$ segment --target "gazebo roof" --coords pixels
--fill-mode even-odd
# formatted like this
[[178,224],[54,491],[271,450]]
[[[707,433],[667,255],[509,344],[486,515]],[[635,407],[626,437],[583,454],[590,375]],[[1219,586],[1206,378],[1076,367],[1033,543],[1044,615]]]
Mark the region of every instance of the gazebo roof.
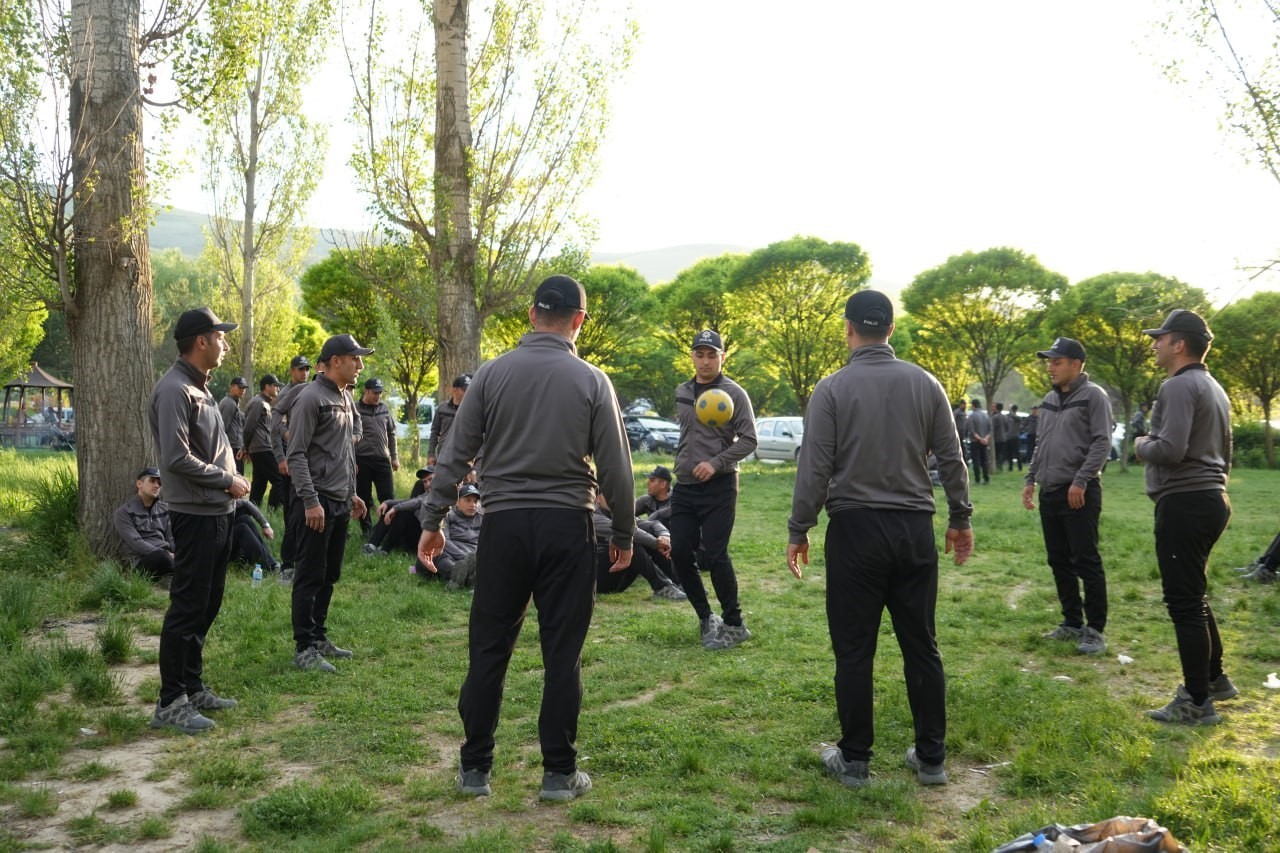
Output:
[[5,385],[6,389],[22,388],[23,387],[72,389],[73,385],[57,378],[40,368],[37,363],[32,362],[28,373],[25,377],[21,377]]

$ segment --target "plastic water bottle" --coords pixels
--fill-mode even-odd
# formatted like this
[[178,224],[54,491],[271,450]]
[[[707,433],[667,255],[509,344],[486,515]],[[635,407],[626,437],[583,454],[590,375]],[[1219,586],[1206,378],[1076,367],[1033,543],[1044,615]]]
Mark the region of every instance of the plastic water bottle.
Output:
[[1043,833],[1036,833],[1032,841],[1034,851],[1052,851],[1054,848],[1054,842],[1049,840]]
[[252,574],[252,586],[260,586],[263,576],[263,570],[261,564],[255,564]]

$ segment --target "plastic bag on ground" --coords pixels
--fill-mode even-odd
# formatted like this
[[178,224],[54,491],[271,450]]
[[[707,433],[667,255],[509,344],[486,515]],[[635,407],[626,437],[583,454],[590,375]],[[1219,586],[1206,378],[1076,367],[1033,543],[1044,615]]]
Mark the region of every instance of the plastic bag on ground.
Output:
[[[1047,826],[1021,836],[995,849],[992,853],[1018,853],[1022,851],[1051,851],[1078,853],[1187,853],[1186,848],[1179,843],[1168,830],[1149,818],[1118,816],[1098,823],[1073,825],[1069,827],[1058,824]],[[1041,841],[1041,846],[1036,846],[1037,840]]]

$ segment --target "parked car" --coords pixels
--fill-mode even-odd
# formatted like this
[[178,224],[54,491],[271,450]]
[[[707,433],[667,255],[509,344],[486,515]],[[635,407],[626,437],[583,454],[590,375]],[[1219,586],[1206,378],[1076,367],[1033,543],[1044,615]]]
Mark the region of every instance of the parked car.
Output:
[[677,423],[657,417],[634,415],[624,415],[624,424],[631,449],[643,452],[661,452],[674,453],[679,441],[680,428]]
[[803,418],[797,416],[762,418],[757,420],[756,427],[758,444],[755,453],[755,458],[791,461],[797,460],[800,453],[804,430]]
[[[435,400],[431,397],[424,397],[418,401],[417,427],[420,440],[425,441],[429,439],[431,426],[435,411]],[[391,395],[384,400],[397,419],[396,430],[397,439],[405,439],[408,435],[408,425],[405,410],[405,402],[402,397]]]

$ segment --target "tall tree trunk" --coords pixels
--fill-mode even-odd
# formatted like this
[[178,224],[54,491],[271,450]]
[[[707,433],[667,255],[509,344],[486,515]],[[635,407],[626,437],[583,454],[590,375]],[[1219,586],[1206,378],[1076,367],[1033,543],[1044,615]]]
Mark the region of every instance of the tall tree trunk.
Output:
[[260,131],[259,103],[262,90],[265,58],[260,50],[253,80],[248,93],[249,110],[247,163],[244,176],[244,202],[242,214],[242,257],[240,339],[238,343],[241,348],[241,373],[252,385],[254,372],[254,324],[253,309],[254,303],[256,247],[255,238],[256,206],[256,185]]
[[65,306],[75,367],[80,525],[93,553],[111,554],[118,548],[110,511],[132,492],[137,469],[155,457],[147,416],[149,394],[156,378],[152,372],[152,283],[149,253],[138,48],[139,0],[71,0],[72,63],[69,112],[73,175],[80,190],[76,199],[77,237],[74,294]]
[[475,280],[475,241],[471,218],[471,188],[468,159],[472,148],[468,95],[467,36],[469,0],[438,0],[433,6],[438,87],[436,107],[434,235],[430,251],[431,265],[439,295],[440,393],[438,400],[442,402],[453,377],[474,370],[479,364],[480,321]]

